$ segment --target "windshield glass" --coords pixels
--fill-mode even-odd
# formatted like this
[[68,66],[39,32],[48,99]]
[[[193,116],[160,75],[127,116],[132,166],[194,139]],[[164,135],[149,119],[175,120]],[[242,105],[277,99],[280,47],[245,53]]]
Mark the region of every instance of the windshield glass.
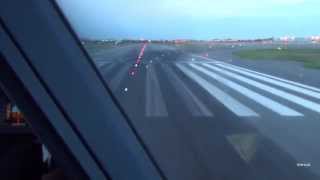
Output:
[[320,134],[320,25],[317,21],[320,17],[320,1],[314,0],[196,0],[163,0],[159,1],[141,0],[56,0],[81,40],[83,45],[92,58],[104,79],[125,111],[166,177],[171,180],[320,180],[320,145],[318,141]]

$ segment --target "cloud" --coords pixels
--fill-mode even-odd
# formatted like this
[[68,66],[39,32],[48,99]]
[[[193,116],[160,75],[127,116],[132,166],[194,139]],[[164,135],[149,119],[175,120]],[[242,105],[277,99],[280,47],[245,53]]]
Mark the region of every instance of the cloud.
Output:
[[320,2],[317,0],[240,0],[165,0],[152,1],[148,0],[84,0],[80,1],[76,0],[70,0],[66,1],[62,0],[57,1],[68,6],[79,7],[88,11],[83,14],[90,14],[108,17],[112,16],[119,20],[129,18],[127,17],[143,18],[147,17],[155,19],[163,19],[180,17],[189,18],[196,18],[200,19],[215,18],[242,17],[253,16],[257,17],[262,16],[283,16],[295,14],[299,14],[295,11],[299,11],[300,6],[311,5],[310,12],[304,12],[307,14],[314,13],[316,9],[315,6],[320,6]]
[[85,37],[89,36],[94,37],[138,37],[145,36],[162,38],[175,37],[216,37],[220,36],[227,37],[240,37],[254,36],[247,32],[255,31],[257,37],[261,36],[265,37],[272,36],[276,33],[281,34],[287,34],[294,30],[297,33],[305,33],[319,30],[317,23],[314,23],[313,19],[320,18],[320,12],[317,7],[320,7],[320,0],[213,0],[160,0],[156,1],[144,0],[57,0],[64,10],[70,21],[78,32]]
[[297,5],[301,4],[306,3],[306,0],[271,0],[269,1],[271,4],[280,5]]
[[301,5],[307,2],[304,0],[240,0],[196,0],[198,1],[190,0],[181,0],[177,1],[167,0],[163,0],[158,7],[160,11],[168,11],[168,13],[173,13],[187,15],[198,16],[203,17],[207,16],[216,17],[224,17],[247,16],[264,16],[276,14],[280,14],[273,9],[281,8],[281,13],[288,11],[294,6]]

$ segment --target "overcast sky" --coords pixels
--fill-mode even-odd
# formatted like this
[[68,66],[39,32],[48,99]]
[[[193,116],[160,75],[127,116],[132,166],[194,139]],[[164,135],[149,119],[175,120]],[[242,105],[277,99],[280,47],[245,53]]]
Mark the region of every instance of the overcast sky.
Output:
[[76,30],[82,38],[102,39],[115,38],[174,39],[182,38],[193,39],[234,38],[253,38],[278,37],[286,35],[299,36],[307,36],[320,34],[320,25],[319,21],[320,17],[320,0],[157,0],[57,0],[60,5]]

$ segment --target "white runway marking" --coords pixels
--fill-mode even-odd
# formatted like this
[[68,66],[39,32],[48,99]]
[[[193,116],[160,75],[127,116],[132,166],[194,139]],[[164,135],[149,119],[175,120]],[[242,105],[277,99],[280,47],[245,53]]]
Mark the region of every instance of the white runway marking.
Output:
[[310,101],[300,97],[286,92],[272,87],[261,83],[250,79],[245,77],[239,76],[240,75],[234,73],[221,70],[211,64],[205,64],[203,65],[211,69],[219,72],[234,79],[236,79],[245,83],[253,86],[263,90],[267,92],[275,95],[304,107],[306,108],[314,111],[320,113],[320,104]]
[[288,83],[294,85],[298,86],[311,90],[318,92],[320,92],[320,89],[315,87],[311,86],[296,82],[285,79],[270,75],[262,73],[248,69],[241,67],[226,63],[223,62],[215,61],[217,64],[222,64],[226,65],[231,66],[238,69],[249,72],[259,75],[267,77],[273,79]]
[[146,78],[146,103],[145,112],[147,117],[167,117],[168,115],[167,109],[164,100],[160,87],[158,79],[154,68],[151,64],[150,66],[151,67],[147,69]]
[[176,88],[174,88],[177,93],[181,98],[184,102],[184,103],[193,116],[202,117],[212,117],[213,115],[209,109],[203,104],[187,86],[176,74],[171,68],[172,67],[162,65],[162,68],[163,70],[167,75],[171,84]]
[[315,92],[301,87],[290,84],[270,78],[252,73],[245,71],[220,63],[218,64],[216,64],[216,65],[239,73],[245,75],[267,82],[271,84],[273,84],[299,93],[304,94],[308,96],[320,99],[320,93]]
[[[272,100],[249,89],[229,80],[215,73],[204,68],[199,66],[200,65],[191,64],[190,66],[202,72],[210,77],[227,86],[241,94],[253,100],[263,106],[283,116],[303,116],[302,114],[292,109]],[[218,69],[213,69],[220,72],[221,72],[224,70]],[[209,67],[209,65],[202,65],[205,66]]]
[[237,115],[240,116],[259,116],[258,114],[232,97],[216,87],[201,77],[197,74],[193,72],[188,68],[180,64],[177,64],[177,67],[190,78],[192,79],[208,92],[208,93],[219,101],[223,104],[231,111]]

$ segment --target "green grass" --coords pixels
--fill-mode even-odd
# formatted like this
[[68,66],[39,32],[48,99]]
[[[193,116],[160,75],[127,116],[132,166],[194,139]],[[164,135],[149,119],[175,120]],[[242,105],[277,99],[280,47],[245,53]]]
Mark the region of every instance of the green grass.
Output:
[[274,49],[254,49],[252,50],[242,50],[234,52],[234,56],[235,55],[243,59],[260,60],[282,60],[295,61],[304,63],[304,66],[308,68],[320,69],[320,49],[280,49],[282,50]]

